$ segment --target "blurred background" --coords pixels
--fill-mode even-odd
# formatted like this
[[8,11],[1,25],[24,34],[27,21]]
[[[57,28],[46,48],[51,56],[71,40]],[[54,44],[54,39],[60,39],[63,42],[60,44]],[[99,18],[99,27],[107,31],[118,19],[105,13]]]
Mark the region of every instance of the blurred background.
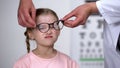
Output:
[[[86,24],[82,26],[77,27],[72,29],[73,28],[64,27],[58,40],[55,44],[55,48],[60,51],[68,55],[75,60],[80,64],[80,68],[104,68],[104,60],[102,38],[103,40],[102,33],[103,26],[104,20],[99,15],[95,14],[92,14],[88,19]],[[17,61],[19,57],[23,56],[27,51],[26,49],[25,38],[24,34],[25,28],[21,27],[18,23],[17,18],[17,11],[19,3],[19,0],[0,0],[0,68],[13,68],[13,64]],[[34,4],[36,8],[49,8],[53,10],[58,14],[59,18],[61,18],[68,13],[73,9],[78,6],[82,4],[88,2],[92,2],[97,0],[33,0]],[[34,49],[35,47],[35,46],[34,42],[30,43],[32,44],[31,48]]]

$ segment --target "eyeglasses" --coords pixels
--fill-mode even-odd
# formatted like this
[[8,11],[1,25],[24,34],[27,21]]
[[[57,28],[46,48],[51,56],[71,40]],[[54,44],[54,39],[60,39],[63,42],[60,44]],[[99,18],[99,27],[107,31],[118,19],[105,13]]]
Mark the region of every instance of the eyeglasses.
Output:
[[37,29],[38,28],[40,32],[44,33],[48,32],[50,28],[54,28],[56,30],[61,30],[63,28],[64,22],[63,20],[59,20],[57,21],[56,21],[52,23],[42,23],[37,25]]

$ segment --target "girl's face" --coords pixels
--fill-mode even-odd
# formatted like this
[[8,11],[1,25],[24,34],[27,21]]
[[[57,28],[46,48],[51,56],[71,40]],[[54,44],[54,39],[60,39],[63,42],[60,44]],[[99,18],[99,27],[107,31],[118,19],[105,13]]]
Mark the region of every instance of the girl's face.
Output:
[[[42,46],[40,45],[45,46],[53,46],[57,39],[60,33],[60,31],[58,30],[53,29],[55,28],[51,28],[46,32],[44,33],[40,32],[38,28],[34,29],[31,33],[31,34],[34,38],[38,46],[39,45]],[[57,21],[56,17],[52,16],[54,15],[49,14],[47,15],[41,15],[37,17],[36,23],[37,25],[43,23],[53,23],[53,22]]]

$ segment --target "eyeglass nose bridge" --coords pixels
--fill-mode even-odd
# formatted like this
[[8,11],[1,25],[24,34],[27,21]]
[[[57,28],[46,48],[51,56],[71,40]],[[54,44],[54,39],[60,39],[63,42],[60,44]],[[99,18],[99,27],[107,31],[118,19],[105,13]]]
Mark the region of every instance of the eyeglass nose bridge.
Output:
[[47,24],[49,25],[49,29],[54,28],[54,23],[50,23],[52,24]]

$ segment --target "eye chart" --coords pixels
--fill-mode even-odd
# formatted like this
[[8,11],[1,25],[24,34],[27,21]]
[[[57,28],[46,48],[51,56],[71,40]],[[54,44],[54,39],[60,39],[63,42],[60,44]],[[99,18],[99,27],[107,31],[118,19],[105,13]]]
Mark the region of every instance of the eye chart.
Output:
[[71,54],[72,58],[76,60],[80,65],[81,68],[102,68],[104,67],[104,63],[102,62],[104,62],[103,47],[103,38],[102,34],[103,30],[102,31],[103,25],[104,20],[102,18],[98,17],[90,17],[85,25],[80,26],[73,29],[72,28],[71,35],[71,39],[72,37],[71,44],[72,44],[71,47]]
[[[103,18],[98,15],[91,15],[88,19],[85,25],[82,25],[72,29],[71,34],[71,57],[77,61],[80,65],[80,68],[104,68],[104,61],[103,46],[103,34],[102,36],[103,30],[103,23],[105,22]],[[74,4],[70,3],[73,5],[71,6],[76,6],[75,2]],[[77,3],[81,4],[79,2],[76,3],[79,4]],[[78,2],[80,0],[77,0]],[[74,2],[76,1],[72,1]]]

